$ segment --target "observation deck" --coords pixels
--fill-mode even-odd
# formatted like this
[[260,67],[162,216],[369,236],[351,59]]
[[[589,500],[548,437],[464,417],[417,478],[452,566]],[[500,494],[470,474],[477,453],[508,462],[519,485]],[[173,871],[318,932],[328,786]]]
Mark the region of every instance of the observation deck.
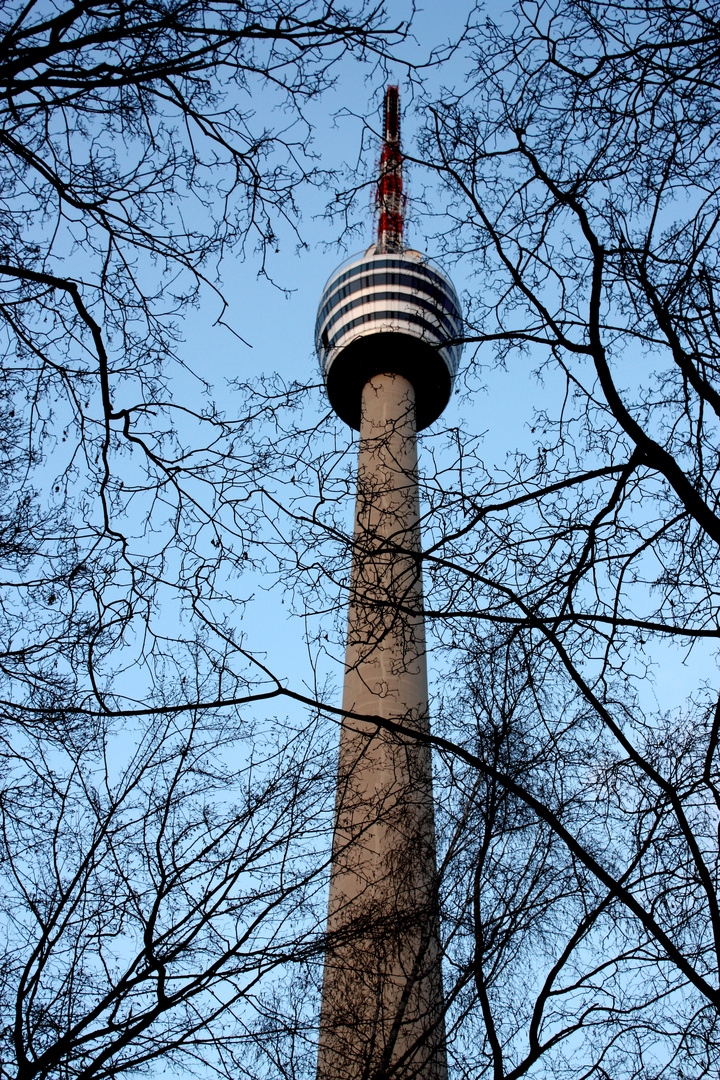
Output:
[[418,430],[427,427],[441,414],[450,397],[461,354],[462,319],[460,303],[452,283],[442,270],[419,252],[409,249],[391,252],[375,245],[343,262],[330,277],[321,297],[315,331],[316,346],[330,403],[340,418],[359,431],[362,388],[372,376],[383,373],[403,375],[412,383],[416,394]]

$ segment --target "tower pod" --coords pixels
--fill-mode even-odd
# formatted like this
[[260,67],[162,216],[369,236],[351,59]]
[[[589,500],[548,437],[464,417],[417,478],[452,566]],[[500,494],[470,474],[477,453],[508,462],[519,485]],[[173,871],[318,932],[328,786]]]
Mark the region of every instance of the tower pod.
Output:
[[414,250],[395,252],[379,251],[380,243],[340,265],[332,274],[322,294],[316,325],[316,345],[330,402],[336,413],[350,426],[359,430],[362,387],[372,376],[382,373],[403,375],[412,383],[416,393],[418,430],[437,420],[449,400],[461,353],[462,319],[458,297],[448,277],[432,262]]

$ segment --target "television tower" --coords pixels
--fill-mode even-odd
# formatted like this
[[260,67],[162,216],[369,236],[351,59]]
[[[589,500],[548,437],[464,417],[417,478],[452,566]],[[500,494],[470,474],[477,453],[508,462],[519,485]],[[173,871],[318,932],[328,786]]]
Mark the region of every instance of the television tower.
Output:
[[416,433],[438,418],[449,399],[461,351],[462,322],[458,298],[448,277],[419,252],[407,249],[403,241],[404,200],[397,86],[388,86],[385,97],[384,132],[376,200],[379,214],[377,243],[335,269],[323,291],[316,326],[316,344],[331,405],[343,420],[360,432],[356,504],[337,789],[317,1074],[320,1080],[443,1080],[447,1076],[430,749],[410,735],[384,730],[371,720],[356,720],[350,714],[386,719],[421,734],[430,731],[423,610]]

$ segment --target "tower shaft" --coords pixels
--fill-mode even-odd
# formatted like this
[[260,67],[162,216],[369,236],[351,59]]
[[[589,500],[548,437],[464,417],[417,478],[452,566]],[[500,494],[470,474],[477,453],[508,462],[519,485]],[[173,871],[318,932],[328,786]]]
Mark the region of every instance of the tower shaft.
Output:
[[[318,1065],[318,1080],[444,1079],[446,1075],[430,750],[412,738],[381,730],[375,723],[345,718],[341,729],[336,810]],[[401,375],[379,374],[365,384],[362,395],[358,480],[343,705],[344,712],[382,717],[423,733],[429,730],[420,551],[415,402],[414,386]]]

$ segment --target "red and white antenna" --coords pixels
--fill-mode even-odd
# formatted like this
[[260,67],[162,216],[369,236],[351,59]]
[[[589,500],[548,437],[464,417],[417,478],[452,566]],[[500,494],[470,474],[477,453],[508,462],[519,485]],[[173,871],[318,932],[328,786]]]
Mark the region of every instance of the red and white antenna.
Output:
[[400,145],[399,88],[395,85],[388,85],[385,96],[384,111],[384,139],[380,163],[376,202],[379,213],[377,253],[390,252],[402,252],[404,248],[402,235],[405,206],[405,198],[403,194],[402,167],[402,156]]

